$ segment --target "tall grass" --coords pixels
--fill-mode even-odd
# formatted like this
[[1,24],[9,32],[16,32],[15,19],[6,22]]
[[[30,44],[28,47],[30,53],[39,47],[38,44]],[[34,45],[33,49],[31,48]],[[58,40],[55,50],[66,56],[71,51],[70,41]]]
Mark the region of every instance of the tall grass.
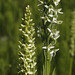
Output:
[[71,36],[70,41],[71,41],[70,48],[70,57],[71,55],[70,60],[70,68],[69,75],[72,75],[72,72],[73,62],[75,50],[75,18],[74,14],[75,16],[75,11],[73,11],[72,14],[73,17],[72,17],[71,30],[71,34],[70,32]]

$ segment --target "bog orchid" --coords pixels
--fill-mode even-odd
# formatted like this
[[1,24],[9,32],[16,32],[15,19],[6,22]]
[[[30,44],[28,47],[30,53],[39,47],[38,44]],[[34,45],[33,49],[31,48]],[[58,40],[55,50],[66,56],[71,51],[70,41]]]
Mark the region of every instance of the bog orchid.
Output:
[[60,20],[58,20],[59,15],[58,17],[59,14],[63,14],[62,10],[61,12],[62,8],[57,9],[57,5],[59,4],[60,0],[52,0],[54,4],[55,5],[49,4],[51,0],[46,1],[46,4],[45,2],[41,2],[41,0],[38,1],[42,4],[41,5],[43,4],[42,9],[39,10],[42,10],[42,15],[41,19],[43,20],[43,24],[41,30],[44,30],[44,34],[42,35],[44,39],[42,42],[44,43],[42,49],[44,50],[44,54],[45,60],[44,65],[45,71],[44,69],[45,73],[44,75],[50,75],[50,64],[52,59],[56,54],[56,52],[60,49],[56,49],[55,44],[56,46],[57,40],[60,36],[59,33],[59,31],[57,29],[57,24],[61,24],[63,22]]
[[[40,18],[44,20],[44,25],[46,25],[47,24],[47,29],[44,29],[49,31],[48,35],[49,34],[50,34],[49,37],[53,38],[55,41],[59,38],[60,34],[59,36],[59,31],[56,30],[58,29],[53,29],[53,26],[56,24],[61,24],[62,22],[63,21],[58,21],[58,14],[63,14],[63,12],[61,12],[62,8],[58,9],[56,9],[54,8],[59,4],[60,0],[53,0],[53,2],[55,5],[55,7],[51,4],[50,5],[46,3],[45,5],[44,3],[44,8],[41,10],[45,9],[43,10],[46,10],[46,12],[44,11],[45,12],[41,14],[45,15]],[[39,1],[42,5],[44,2],[40,0]],[[49,23],[49,26],[48,24],[46,23]],[[52,26],[52,24],[53,24],[53,25]],[[46,35],[47,35],[47,34],[46,33]],[[53,45],[54,45],[54,44],[53,43]]]
[[32,19],[31,18],[31,14],[29,4],[26,8],[25,18],[22,18],[23,22],[24,23],[20,25],[20,29],[19,29],[21,36],[20,34],[21,39],[20,39],[18,47],[19,47],[20,50],[19,53],[20,58],[19,56],[20,64],[19,65],[21,69],[20,68],[19,74],[21,72],[25,75],[35,75],[37,70],[36,69],[35,65],[36,67],[36,63],[35,58],[36,60],[35,53],[35,48],[36,50],[35,43],[35,38],[33,37],[35,32],[34,25],[35,25],[32,21],[34,20]]

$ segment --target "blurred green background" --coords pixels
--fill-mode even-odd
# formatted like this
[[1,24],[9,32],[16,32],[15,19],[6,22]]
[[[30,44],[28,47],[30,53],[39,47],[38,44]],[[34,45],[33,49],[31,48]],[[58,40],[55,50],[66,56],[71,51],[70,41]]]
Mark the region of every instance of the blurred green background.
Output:
[[[0,0],[0,75],[18,75],[17,71],[18,72],[19,71],[18,68],[18,48],[19,32],[19,26],[21,23],[21,18],[25,15],[23,15],[25,12],[25,7],[28,5],[30,5],[32,14],[32,18],[33,18],[35,23],[35,27],[36,31],[37,31],[37,27],[39,27],[42,23],[40,19],[40,14],[38,10],[37,3],[38,5],[38,0]],[[52,62],[53,67],[56,67],[56,75],[75,75],[75,58],[74,54],[75,48],[75,38],[74,36],[75,32],[74,34],[75,28],[75,12],[74,14],[75,10],[75,1],[73,0],[61,0],[60,5],[59,3],[59,7],[62,7],[64,14],[61,16],[59,16],[62,21],[63,19],[63,23],[62,25],[58,25],[58,29],[60,30],[60,34],[61,36],[58,41],[57,44],[58,48],[59,46],[60,51],[57,52],[57,54]],[[37,50],[36,48],[37,64],[37,75],[42,75],[43,58],[43,51],[41,49],[42,45],[41,38],[39,37],[37,37],[37,32],[36,33],[36,44]]]

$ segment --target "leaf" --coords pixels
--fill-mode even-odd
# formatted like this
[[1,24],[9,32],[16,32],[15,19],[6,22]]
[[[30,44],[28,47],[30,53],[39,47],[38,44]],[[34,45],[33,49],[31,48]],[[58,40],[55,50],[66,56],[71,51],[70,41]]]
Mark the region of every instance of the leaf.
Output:
[[55,69],[54,68],[52,75],[56,75]]

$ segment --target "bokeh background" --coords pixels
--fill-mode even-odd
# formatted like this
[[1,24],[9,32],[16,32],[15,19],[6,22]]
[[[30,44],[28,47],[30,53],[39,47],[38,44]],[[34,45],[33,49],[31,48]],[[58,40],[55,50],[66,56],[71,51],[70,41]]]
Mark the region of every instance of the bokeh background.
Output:
[[[32,18],[33,18],[35,23],[35,27],[36,31],[37,31],[37,29],[42,23],[42,21],[40,19],[40,14],[38,10],[37,3],[38,5],[38,0],[0,0],[0,75],[18,75],[18,63],[19,65],[18,60],[18,50],[19,52],[18,48],[19,32],[19,26],[21,23],[21,19],[24,15],[25,11],[25,7],[28,5],[30,5],[31,10],[32,14]],[[75,35],[74,37],[75,33],[74,34],[75,30],[75,0],[61,0],[60,5],[59,3],[59,7],[61,7],[63,12],[65,13],[61,16],[58,17],[62,20],[63,20],[63,21],[62,25],[58,25],[58,29],[60,30],[60,37],[57,43],[58,48],[59,46],[60,51],[57,52],[57,54],[52,62],[53,63],[52,66],[52,70],[54,66],[56,69],[56,75],[75,75],[75,57],[74,53],[75,49]],[[38,72],[37,75],[42,75],[43,56],[43,51],[41,50],[42,46],[42,42],[40,37],[37,37],[37,32],[36,33],[36,44],[37,50],[36,48],[37,64],[37,68]]]

